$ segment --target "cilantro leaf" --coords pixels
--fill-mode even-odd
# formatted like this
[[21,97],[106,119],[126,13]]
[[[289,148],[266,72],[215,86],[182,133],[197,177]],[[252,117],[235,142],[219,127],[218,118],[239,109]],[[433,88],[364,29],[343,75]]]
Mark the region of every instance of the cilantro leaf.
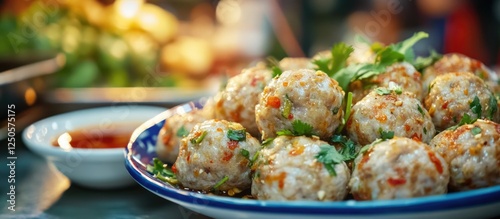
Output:
[[351,140],[345,136],[341,135],[334,135],[333,137],[332,135],[331,142],[333,143],[337,143],[342,145],[342,147],[339,152],[343,157],[344,162],[345,161],[352,160],[356,157],[356,144]]
[[341,42],[334,45],[331,50],[331,56],[330,58],[314,60],[313,63],[317,65],[317,70],[320,70],[324,72],[331,77],[341,69],[345,67],[347,59],[349,58],[350,54],[354,51],[353,47],[342,42]]
[[471,129],[472,134],[475,135],[480,134],[482,130],[480,127],[475,127]]
[[332,146],[327,144],[323,145],[320,145],[320,151],[315,157],[319,162],[323,163],[325,167],[331,176],[336,176],[335,166],[336,164],[340,164],[343,160],[344,159],[342,155]]
[[176,135],[178,137],[186,137],[189,133],[189,131],[183,126],[182,126],[177,130]]
[[146,170],[150,173],[154,175],[152,176],[164,182],[166,182],[171,184],[175,184],[179,183],[174,172],[165,164],[160,160],[157,158],[153,158],[152,164],[153,165],[149,164],[146,166]]
[[283,71],[279,66],[279,62],[276,58],[272,57],[268,57],[267,60],[268,65],[272,72],[272,77],[279,77],[283,72]]
[[421,72],[426,68],[429,66],[433,65],[434,63],[443,57],[442,54],[437,53],[435,50],[431,50],[430,55],[427,57],[417,57],[415,61],[413,63],[414,67],[418,70],[417,71]]
[[477,118],[481,118],[482,112],[482,107],[479,99],[476,95],[475,98],[473,100],[470,104],[471,105],[469,105],[472,112],[477,115]]
[[489,101],[488,118],[490,120],[492,120],[494,116],[498,110],[498,103],[496,97],[492,95],[490,95]]
[[391,91],[387,88],[383,87],[379,87],[375,89],[376,93],[380,95],[387,95],[391,93]]
[[297,136],[302,136],[302,135],[311,137],[310,136],[314,135],[313,128],[310,124],[303,122],[300,120],[294,120],[292,123],[292,130],[281,130],[277,132],[277,135],[282,136],[280,135]]
[[373,146],[385,140],[380,139],[376,139],[375,141],[370,144],[368,144],[362,147],[358,153],[359,156],[359,154],[363,154],[367,151]]
[[246,139],[246,131],[245,129],[237,130],[229,129],[227,132],[227,136],[230,140],[239,141],[245,141]]
[[472,119],[469,114],[465,113],[458,124],[454,126],[452,126],[445,130],[455,130],[459,127],[466,124],[470,124],[474,123],[477,119]]
[[394,131],[386,131],[382,130],[381,126],[379,129],[379,132],[382,140],[392,139],[394,136]]
[[245,149],[241,149],[240,152],[241,155],[249,160],[250,160],[249,155],[249,151]]

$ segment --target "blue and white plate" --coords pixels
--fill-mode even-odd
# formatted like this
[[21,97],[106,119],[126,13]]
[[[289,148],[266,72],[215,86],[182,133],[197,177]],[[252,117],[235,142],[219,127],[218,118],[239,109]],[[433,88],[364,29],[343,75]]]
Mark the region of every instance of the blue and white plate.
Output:
[[243,199],[201,194],[178,189],[155,178],[147,172],[146,166],[156,156],[155,147],[158,134],[166,119],[175,114],[185,113],[204,106],[199,102],[190,102],[164,112],[143,124],[136,129],[126,150],[126,168],[134,179],[143,187],[157,195],[201,214],[216,218],[274,218],[278,219],[305,218],[346,218],[350,219],[359,218],[423,218],[427,219],[436,218],[492,218],[500,215],[500,186],[455,193],[425,197],[399,200],[375,201],[356,201],[352,200],[336,202],[296,201],[285,202],[281,201],[266,201]]

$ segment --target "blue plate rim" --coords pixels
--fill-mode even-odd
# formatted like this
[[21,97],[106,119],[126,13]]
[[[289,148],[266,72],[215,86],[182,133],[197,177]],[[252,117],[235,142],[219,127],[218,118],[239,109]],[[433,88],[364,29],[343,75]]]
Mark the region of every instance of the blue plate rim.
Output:
[[[143,164],[135,159],[132,154],[134,145],[140,134],[156,125],[163,124],[166,119],[175,113],[171,110],[168,110],[143,124],[136,129],[128,145],[125,149],[125,166],[127,170],[136,182],[148,190],[160,196],[168,197],[180,202],[222,209],[251,212],[281,214],[320,215],[351,215],[355,216],[370,215],[382,215],[418,213],[436,211],[447,211],[457,209],[469,208],[486,205],[493,204],[500,202],[500,185],[468,191],[423,197],[405,199],[393,200],[359,201],[351,200],[335,202],[303,201],[270,201],[243,199],[202,194],[178,189],[170,186],[155,178],[146,171]],[[189,105],[198,107],[197,103],[190,102]]]

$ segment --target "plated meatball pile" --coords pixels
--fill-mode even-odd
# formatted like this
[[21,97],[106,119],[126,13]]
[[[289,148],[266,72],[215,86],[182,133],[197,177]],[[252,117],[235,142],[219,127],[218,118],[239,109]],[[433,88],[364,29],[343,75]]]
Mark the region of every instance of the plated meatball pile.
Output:
[[[245,191],[246,197],[262,200],[292,201],[297,200],[323,201],[401,199],[443,194],[500,185],[500,117],[497,75],[477,60],[458,54],[446,54],[423,70],[415,67],[409,62],[396,62],[387,66],[382,72],[342,84],[315,66],[314,58],[332,57],[331,53],[321,52],[313,58],[285,58],[272,67],[260,64],[244,70],[239,74],[229,79],[227,85],[201,109],[168,117],[158,137],[157,152],[159,159],[171,164],[181,187],[210,193],[231,195]],[[345,65],[377,62],[375,53],[369,47],[351,54]]]

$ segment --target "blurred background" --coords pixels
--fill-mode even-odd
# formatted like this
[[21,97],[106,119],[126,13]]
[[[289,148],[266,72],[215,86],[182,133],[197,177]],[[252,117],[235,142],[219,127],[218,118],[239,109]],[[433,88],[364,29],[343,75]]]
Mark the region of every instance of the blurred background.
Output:
[[[0,0],[0,67],[3,71],[48,59],[52,62],[32,67],[30,77],[36,75],[36,71],[43,72],[46,76],[33,80],[29,84],[15,87],[10,89],[21,90],[26,105],[34,104],[48,94],[51,101],[71,101],[80,98],[90,99],[100,97],[109,90],[94,90],[81,88],[131,88],[135,87],[174,88],[183,91],[199,91],[206,95],[208,90],[225,77],[239,73],[241,69],[258,60],[273,56],[279,59],[288,56],[313,56],[316,52],[330,48],[333,43],[340,41],[353,41],[355,34],[361,34],[373,40],[388,44],[407,38],[417,31],[427,31],[430,37],[417,45],[416,53],[426,56],[432,48],[441,53],[458,52],[479,60],[492,67],[500,64],[500,0],[469,1],[465,0],[357,0],[353,1],[331,0],[96,0],[77,1],[62,0]],[[12,80],[18,82],[28,77],[21,77],[27,69],[21,69]],[[0,92],[3,100],[13,95],[4,89]],[[163,97],[168,102],[168,97],[183,93],[170,93]],[[185,100],[196,96],[186,93]]]

